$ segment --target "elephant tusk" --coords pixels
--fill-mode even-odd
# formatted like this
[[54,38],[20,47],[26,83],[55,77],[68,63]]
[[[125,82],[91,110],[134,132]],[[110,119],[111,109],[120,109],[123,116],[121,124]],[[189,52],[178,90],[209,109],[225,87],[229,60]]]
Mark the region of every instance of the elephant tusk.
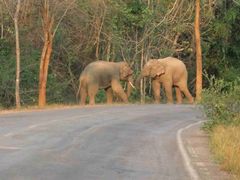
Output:
[[136,89],[136,87],[132,84],[133,83],[129,81],[129,83],[132,87],[132,88]]

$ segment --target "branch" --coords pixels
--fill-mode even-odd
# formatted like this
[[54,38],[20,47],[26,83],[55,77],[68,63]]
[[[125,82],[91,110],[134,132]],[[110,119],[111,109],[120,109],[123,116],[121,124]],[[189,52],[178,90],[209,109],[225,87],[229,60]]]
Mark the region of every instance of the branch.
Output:
[[5,0],[2,0],[2,1],[5,5],[9,14],[13,21],[14,21],[14,18],[11,12],[10,13],[10,9],[8,5]]
[[14,20],[17,20],[18,18],[21,5],[21,0],[18,0],[17,2],[15,15],[14,16]]
[[232,1],[239,6],[240,6],[240,3],[235,0]]
[[127,62],[127,61],[124,55],[122,47],[120,47],[122,56],[124,61]]
[[58,23],[53,33],[53,37],[54,37],[59,26],[66,14],[69,9],[73,3],[75,3],[76,0],[73,0],[66,9],[64,13],[58,22]]

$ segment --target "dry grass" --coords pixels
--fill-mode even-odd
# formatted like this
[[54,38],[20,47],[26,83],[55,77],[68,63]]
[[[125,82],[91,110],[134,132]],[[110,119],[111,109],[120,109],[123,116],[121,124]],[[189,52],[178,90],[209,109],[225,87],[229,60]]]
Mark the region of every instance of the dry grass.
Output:
[[70,108],[79,107],[79,105],[63,104],[49,104],[51,105],[47,105],[43,108],[39,108],[38,106],[23,106],[19,109],[12,108],[10,109],[1,109],[0,107],[0,114],[7,114],[12,113],[23,112],[40,111],[45,110],[62,109]]
[[[78,108],[89,108],[100,107],[113,106],[132,105],[132,104],[119,103],[107,104],[101,103],[99,103],[95,105],[90,105],[88,104],[84,106],[85,105],[73,104],[51,104],[47,105],[43,108],[39,108],[38,106],[23,106],[19,109],[13,109],[15,108],[9,109],[1,109],[0,107],[0,115],[2,114],[6,114],[22,112],[42,111],[46,111],[50,110],[59,109]],[[136,102],[135,104],[137,104]]]
[[240,179],[240,126],[228,126],[226,127],[221,125],[214,128],[211,137],[211,147],[214,154],[216,158],[220,163],[223,169],[228,171],[232,174],[236,175],[236,179]]

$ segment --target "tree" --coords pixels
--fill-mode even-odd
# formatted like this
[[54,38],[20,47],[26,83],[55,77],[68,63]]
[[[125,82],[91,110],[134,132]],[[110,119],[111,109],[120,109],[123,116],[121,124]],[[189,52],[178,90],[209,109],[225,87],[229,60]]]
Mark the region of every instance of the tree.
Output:
[[54,17],[52,16],[51,15],[49,11],[49,1],[45,0],[42,9],[42,26],[44,34],[44,45],[42,51],[40,62],[39,81],[39,98],[38,103],[39,107],[44,107],[46,103],[46,91],[47,79],[49,63],[52,51],[52,46],[54,34],[52,28],[53,30]]
[[195,28],[194,26],[195,31],[195,35],[196,51],[196,100],[201,100],[202,86],[202,54],[201,45],[200,28],[200,0],[196,0],[195,15]]
[[14,15],[14,17],[10,10],[8,5],[5,0],[4,1],[4,2],[6,6],[10,16],[11,16],[14,22],[15,34],[16,52],[16,77],[15,94],[16,108],[19,109],[21,105],[20,102],[20,60],[20,50],[19,33],[19,24],[18,26],[19,15],[21,4],[21,0],[17,0],[16,9]]
[[15,11],[14,20],[15,33],[16,41],[16,88],[15,92],[16,100],[16,107],[19,108],[20,108],[20,91],[19,93],[20,89],[20,50],[19,33],[19,29],[18,25],[19,13],[21,5],[21,0],[17,0],[16,13]]
[[44,36],[44,45],[42,51],[40,62],[39,81],[39,91],[38,106],[41,108],[45,106],[46,102],[46,92],[47,80],[49,64],[51,56],[53,44],[53,40],[59,25],[66,14],[71,4],[73,4],[76,0],[72,1],[56,24],[55,28],[53,27],[54,25],[54,21],[57,15],[50,11],[50,1],[48,0],[43,0],[42,11],[42,25]]

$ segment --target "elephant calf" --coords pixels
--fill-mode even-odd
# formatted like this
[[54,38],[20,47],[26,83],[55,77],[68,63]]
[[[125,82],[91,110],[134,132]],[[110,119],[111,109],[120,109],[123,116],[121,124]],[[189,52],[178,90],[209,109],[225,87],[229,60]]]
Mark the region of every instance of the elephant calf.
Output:
[[[95,97],[97,93],[100,88],[105,90],[106,91],[107,99],[107,103],[112,103],[113,97],[113,92],[117,95],[126,103],[128,102],[128,96],[130,95],[133,84],[133,80],[132,76],[133,72],[129,66],[126,62],[112,62],[100,61],[96,61],[87,65],[83,71],[80,76],[80,83],[79,87],[80,95],[81,99],[80,102],[83,106],[86,102],[86,98],[88,94],[89,98],[89,104],[91,105],[95,104]],[[127,95],[124,91],[121,85],[120,80],[123,80],[128,82],[128,86]]]
[[188,73],[185,65],[181,60],[171,57],[165,57],[167,58],[159,59],[152,59],[150,60],[145,64],[137,81],[139,82],[141,78],[146,77],[148,76],[152,78],[152,87],[154,95],[155,100],[156,104],[160,102],[160,93],[161,83],[164,86],[167,98],[168,103],[173,103],[172,88],[174,85],[176,92],[177,103],[182,103],[182,91],[184,94],[188,99],[189,103],[193,103],[193,98],[188,89],[187,85]]

